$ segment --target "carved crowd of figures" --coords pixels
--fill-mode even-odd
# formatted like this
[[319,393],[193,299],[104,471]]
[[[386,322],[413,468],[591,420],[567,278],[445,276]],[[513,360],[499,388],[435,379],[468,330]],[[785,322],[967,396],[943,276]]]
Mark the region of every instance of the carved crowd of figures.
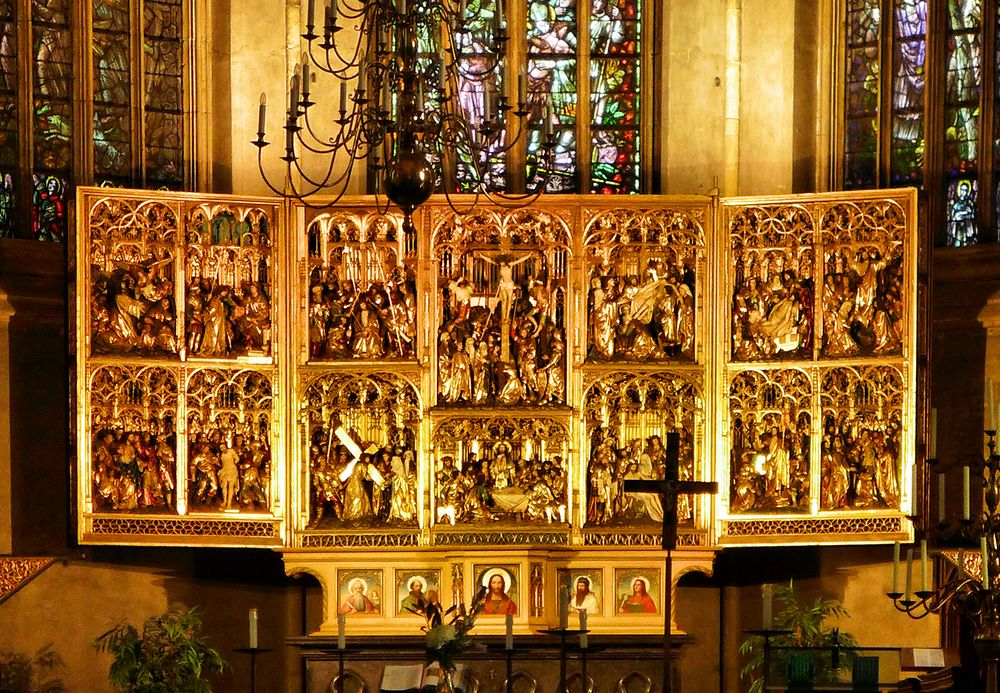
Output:
[[902,291],[901,257],[894,258],[875,248],[865,248],[857,251],[847,249],[830,253],[826,260],[827,268],[823,291],[824,331],[824,355],[836,357],[895,354],[901,350],[903,331],[904,305]]
[[[394,524],[415,525],[417,515],[417,469],[412,434],[402,429],[391,429],[394,438],[383,446],[365,441],[359,444],[360,453],[356,458],[334,433],[335,426],[328,425],[314,431],[309,453],[312,503],[310,527],[341,526],[348,527]],[[351,432],[351,440],[360,440],[355,432]]]
[[351,279],[342,278],[337,268],[332,267],[314,272],[310,287],[309,318],[309,344],[310,358],[316,360],[360,359],[365,360],[412,358],[415,350],[417,320],[414,281],[402,268],[397,268],[383,281],[372,281],[363,286]]
[[735,512],[767,510],[792,510],[809,507],[809,459],[810,431],[809,415],[802,411],[797,417],[786,411],[779,414],[763,414],[759,419],[752,413],[735,416],[731,431],[732,459],[730,509]]
[[[635,479],[664,480],[666,471],[666,450],[660,435],[621,441],[609,428],[597,427],[592,436],[588,469],[588,494],[586,516],[588,524],[624,523],[647,520],[663,522],[662,503],[658,494],[627,492],[623,490],[625,481]],[[678,429],[680,434],[679,463],[679,480],[690,480],[693,461],[693,449],[689,431]],[[692,508],[689,495],[680,495],[677,500],[678,523],[684,524],[692,520]]]
[[271,347],[271,320],[270,299],[258,283],[248,282],[233,286],[218,283],[215,279],[202,279],[194,278],[187,287],[186,310],[186,343],[188,355],[207,358],[227,357],[240,354],[255,355],[269,355]]
[[138,263],[116,262],[112,272],[95,272],[91,298],[91,332],[96,353],[175,354],[178,350],[174,301],[174,287],[170,269],[173,259],[168,256],[161,259]]
[[519,519],[523,520],[565,523],[569,520],[566,493],[566,470],[561,455],[543,456],[537,451],[527,460],[508,443],[503,441],[484,446],[479,453],[467,453],[460,465],[453,455],[443,455],[439,460],[436,471],[436,518],[439,523],[465,523]]
[[601,264],[592,270],[588,308],[589,358],[597,361],[663,359],[674,357],[694,358],[695,339],[694,274],[684,263],[668,264],[661,260],[649,260],[642,274],[620,274],[609,264]]
[[513,279],[513,266],[533,256],[525,256],[513,261],[504,256],[497,259],[483,258],[498,265],[499,280],[496,294],[484,305],[473,305],[474,289],[469,278],[460,276],[450,281],[442,290],[444,317],[438,336],[438,390],[440,402],[450,404],[488,404],[507,405],[563,403],[566,391],[566,349],[564,328],[554,321],[550,286],[545,279],[528,276],[522,284]]
[[189,442],[188,459],[188,477],[189,503],[193,509],[230,511],[237,510],[266,510],[268,506],[268,494],[271,472],[271,454],[267,439],[258,432],[243,433],[218,426],[196,433]]
[[104,429],[97,434],[93,447],[93,473],[92,478],[95,509],[125,511],[152,510],[173,508],[175,504],[175,441],[173,435],[144,432]]
[[807,253],[790,259],[782,252],[773,252],[755,262],[752,255],[740,256],[736,262],[732,311],[732,351],[734,360],[747,361],[772,358],[782,355],[802,356],[810,351],[813,337],[813,287],[811,258]]
[[899,475],[900,462],[899,451],[901,432],[898,422],[847,416],[838,419],[831,415],[826,417],[822,442],[822,505],[823,509],[891,507],[897,504],[900,496]]

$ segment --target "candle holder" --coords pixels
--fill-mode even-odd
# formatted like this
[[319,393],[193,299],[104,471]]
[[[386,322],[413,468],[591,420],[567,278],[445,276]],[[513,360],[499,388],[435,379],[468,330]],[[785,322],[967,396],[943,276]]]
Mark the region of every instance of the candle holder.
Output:
[[246,648],[237,648],[232,651],[242,654],[248,654],[250,657],[250,693],[256,693],[256,661],[257,655],[267,653],[272,651],[272,649],[255,647],[250,647]]
[[[568,693],[566,684],[567,680],[567,637],[575,635],[581,635],[589,632],[589,630],[564,628],[551,628],[538,631],[540,633],[548,635],[558,635],[560,639],[560,671],[559,682],[557,690],[558,693]],[[584,654],[587,651],[583,649]]]
[[[985,664],[987,693],[1000,693],[1000,580],[1000,470],[1000,457],[997,453],[996,429],[985,430],[987,454],[984,458],[973,457],[963,474],[963,518],[953,532],[950,523],[943,523],[943,530],[938,533],[934,554],[943,557],[939,584],[913,592],[908,589],[911,582],[912,558],[907,561],[907,590],[900,592],[896,583],[899,565],[898,549],[894,561],[894,589],[887,594],[896,609],[914,619],[920,619],[948,608],[973,623],[975,646]],[[981,512],[973,518],[969,512],[972,473],[983,484],[983,504]],[[926,537],[922,537],[921,571],[927,570]],[[949,545],[961,548],[946,550]]]

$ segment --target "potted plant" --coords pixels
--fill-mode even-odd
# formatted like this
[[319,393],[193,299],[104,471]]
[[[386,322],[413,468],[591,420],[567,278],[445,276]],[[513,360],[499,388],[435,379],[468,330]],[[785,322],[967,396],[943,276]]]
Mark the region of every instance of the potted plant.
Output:
[[125,623],[115,626],[98,637],[94,645],[97,650],[111,654],[113,658],[109,671],[109,681],[115,689],[132,693],[211,693],[211,684],[202,676],[208,672],[223,672],[226,663],[217,651],[209,647],[201,634],[202,622],[196,607],[189,610],[170,610],[161,615],[148,618],[143,625],[141,633],[135,626]]
[[[793,583],[789,582],[788,586],[775,585],[774,599],[783,606],[774,619],[773,630],[782,632],[770,636],[770,671],[789,672],[789,668],[806,669],[810,678],[817,682],[834,681],[840,670],[833,666],[835,649],[841,647],[849,649],[839,659],[839,664],[849,664],[851,659],[850,648],[857,647],[857,642],[853,635],[825,625],[828,618],[849,618],[848,612],[838,601],[819,597],[810,605],[803,606],[799,604]],[[752,634],[740,644],[740,654],[750,659],[740,672],[741,678],[752,677],[749,693],[763,693],[764,637]],[[823,649],[805,649],[797,653],[793,648],[827,648]]]
[[62,666],[62,661],[50,645],[46,645],[32,656],[21,653],[5,651],[0,652],[0,693],[62,693],[67,689],[60,679],[51,677],[53,670]]

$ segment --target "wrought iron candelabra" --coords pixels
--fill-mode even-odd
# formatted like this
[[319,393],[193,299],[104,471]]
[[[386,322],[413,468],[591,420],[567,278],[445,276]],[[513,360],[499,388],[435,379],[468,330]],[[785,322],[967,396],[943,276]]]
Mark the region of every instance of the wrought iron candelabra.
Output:
[[[928,551],[926,538],[920,539],[920,588],[912,592],[913,566],[913,549],[908,550],[904,591],[899,591],[900,553],[899,543],[896,544],[893,568],[893,591],[888,593],[896,609],[917,620],[948,608],[974,624],[974,637],[976,649],[985,664],[987,693],[998,693],[998,670],[1000,663],[1000,549],[1000,459],[996,449],[996,430],[986,430],[988,455],[984,459],[974,458],[963,470],[963,517],[957,531],[942,539],[945,545],[954,545],[961,548],[943,549],[938,552],[943,558],[941,579],[936,586],[928,578]],[[969,511],[970,481],[974,477],[983,483],[983,510],[973,519]],[[929,458],[928,462],[932,467],[936,460]]]
[[[437,187],[447,193],[457,190],[453,175],[459,162],[466,168],[463,180],[476,194],[472,207],[482,193],[498,204],[514,208],[531,204],[545,188],[555,141],[550,100],[527,93],[527,74],[505,75],[508,38],[501,0],[491,6],[475,1],[459,0],[330,0],[318,25],[315,18],[315,0],[308,0],[306,30],[302,37],[308,45],[291,79],[284,129],[285,180],[279,186],[268,179],[264,167],[266,100],[261,95],[256,145],[261,176],[275,193],[304,201],[318,193],[333,194],[335,203],[346,191],[357,161],[364,160],[379,189],[404,212],[405,229],[413,230],[412,213]],[[528,137],[530,119],[539,136],[523,180],[505,188],[504,157]],[[317,112],[312,80],[315,72],[331,76],[339,82],[339,116],[324,124]],[[458,210],[449,193],[448,203]],[[516,81],[516,95],[509,86]]]

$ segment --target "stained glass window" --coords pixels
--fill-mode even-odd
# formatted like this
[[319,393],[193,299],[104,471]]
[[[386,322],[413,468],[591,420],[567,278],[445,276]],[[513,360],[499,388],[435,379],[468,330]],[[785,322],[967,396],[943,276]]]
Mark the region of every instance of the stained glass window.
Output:
[[98,182],[129,184],[132,178],[132,149],[130,45],[130,23],[129,0],[94,0],[92,29],[94,125],[94,159],[95,177]]
[[847,7],[846,32],[846,66],[844,148],[844,186],[849,189],[874,187],[877,182],[879,75],[879,38],[881,19],[878,0],[849,0]]
[[924,94],[926,83],[925,69],[926,47],[926,21],[927,5],[926,0],[896,0],[894,9],[892,65],[891,179],[893,185],[916,185],[922,181],[922,170],[925,145],[924,120]]
[[[994,195],[993,199],[994,237],[1000,238],[1000,109],[995,107],[993,121],[993,167]],[[1000,40],[998,40],[993,51],[994,69],[994,100],[1000,92]],[[1000,13],[1000,9],[998,9],[995,20],[994,31],[994,36],[1000,36]]]
[[145,149],[146,183],[150,186],[180,187],[184,181],[185,163],[184,159],[183,76],[182,68],[183,40],[183,0],[146,0],[144,7],[143,27],[145,62]]
[[14,179],[18,156],[17,117],[17,50],[15,17],[13,0],[0,0],[0,238],[13,236],[16,213],[14,189]]

